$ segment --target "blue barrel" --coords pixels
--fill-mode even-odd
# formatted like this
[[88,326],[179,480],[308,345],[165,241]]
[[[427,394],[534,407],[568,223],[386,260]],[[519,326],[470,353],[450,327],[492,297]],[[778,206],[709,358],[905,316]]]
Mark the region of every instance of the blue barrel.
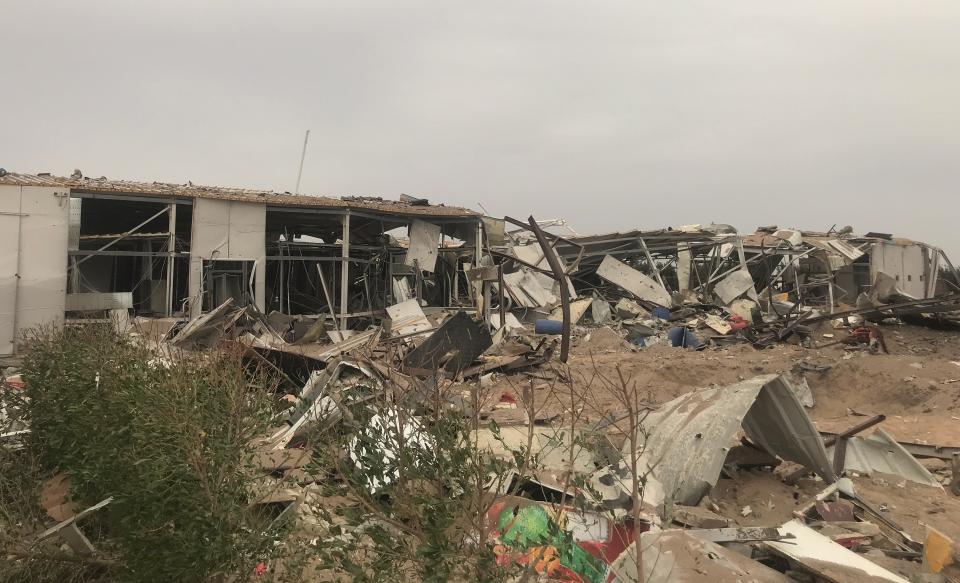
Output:
[[650,311],[652,317],[660,319],[665,320],[669,319],[670,315],[670,311],[666,308],[657,306]]
[[535,321],[535,333],[553,335],[561,334],[563,325],[562,321],[551,320],[547,319],[539,319]]
[[670,342],[673,347],[679,347],[696,349],[700,347],[701,343],[694,333],[683,327],[674,327],[669,330],[667,336]]

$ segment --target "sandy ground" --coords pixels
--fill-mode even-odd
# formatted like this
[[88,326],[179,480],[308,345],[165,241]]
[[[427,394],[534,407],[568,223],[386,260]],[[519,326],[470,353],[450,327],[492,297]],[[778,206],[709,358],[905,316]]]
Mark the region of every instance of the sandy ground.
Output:
[[[899,440],[960,447],[960,363],[960,332],[940,331],[905,325],[883,327],[890,354],[874,354],[864,351],[848,351],[841,345],[810,349],[790,344],[779,344],[765,350],[757,350],[745,344],[701,351],[683,350],[660,344],[636,350],[604,330],[585,331],[574,340],[568,369],[578,387],[587,387],[595,405],[585,412],[586,418],[595,417],[602,410],[622,409],[597,376],[617,380],[618,369],[628,381],[637,385],[646,400],[661,403],[698,388],[734,383],[760,374],[787,372],[799,361],[832,366],[826,373],[806,372],[817,403],[808,412],[821,430],[830,431],[845,429],[863,421],[865,415],[884,414],[888,417],[881,426]],[[560,413],[569,406],[569,400],[563,398],[563,387],[551,390],[550,375],[541,370],[499,379],[497,388],[518,392],[521,387],[533,386],[539,402]],[[822,333],[841,333],[825,328],[818,336],[818,343],[830,342]]]
[[[637,350],[606,330],[581,331],[574,340],[568,370],[573,383],[591,397],[591,404],[580,411],[579,423],[594,420],[606,412],[622,409],[608,384],[597,379],[601,377],[617,382],[619,375],[640,389],[645,400],[658,404],[697,388],[734,383],[757,375],[789,371],[798,361],[831,366],[826,372],[805,372],[817,404],[807,411],[821,430],[840,431],[863,421],[865,415],[884,414],[888,417],[880,426],[900,441],[960,447],[960,333],[902,325],[882,326],[890,354],[875,354],[845,349],[843,345],[809,348],[786,343],[759,351],[745,344],[696,352],[659,345]],[[858,494],[876,507],[883,506],[885,514],[919,542],[923,540],[927,524],[960,542],[960,499],[942,490],[913,483],[894,476],[873,475],[853,477]],[[742,525],[776,525],[793,518],[793,512],[826,486],[821,480],[805,479],[793,486],[781,482],[781,472],[757,471],[742,472],[734,479],[721,479],[709,497],[720,509],[720,513]],[[541,370],[500,379],[496,389],[517,393],[531,386],[539,408],[559,414],[569,413],[572,407],[564,389]],[[920,568],[918,564],[883,557],[877,562],[906,576]],[[832,341],[822,334],[842,336],[843,332],[823,327],[814,338],[819,345]],[[932,460],[924,464],[948,477],[947,462]],[[741,515],[745,506],[752,508],[748,516]]]

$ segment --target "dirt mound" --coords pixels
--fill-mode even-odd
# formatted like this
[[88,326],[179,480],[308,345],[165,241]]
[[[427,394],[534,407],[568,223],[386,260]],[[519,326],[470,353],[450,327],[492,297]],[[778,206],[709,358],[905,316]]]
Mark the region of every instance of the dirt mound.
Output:
[[615,331],[607,326],[590,331],[588,334],[584,335],[579,343],[575,348],[576,352],[584,354],[594,353],[593,354],[615,351],[629,350],[630,345]]

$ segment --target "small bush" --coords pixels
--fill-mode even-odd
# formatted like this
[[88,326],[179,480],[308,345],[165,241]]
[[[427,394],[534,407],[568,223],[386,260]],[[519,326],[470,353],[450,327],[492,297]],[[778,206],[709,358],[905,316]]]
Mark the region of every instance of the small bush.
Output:
[[271,411],[264,378],[251,385],[238,354],[214,353],[204,362],[183,361],[168,368],[155,364],[155,355],[128,340],[116,337],[108,327],[92,327],[79,330],[48,331],[35,337],[22,369],[29,399],[30,450],[38,452],[42,466],[49,472],[62,471],[71,477],[72,495],[82,505],[90,505],[110,496],[115,500],[91,519],[100,523],[103,538],[94,542],[117,556],[118,567],[109,579],[124,581],[203,581],[251,571],[257,559],[268,554],[274,539],[264,534],[266,518],[253,513],[248,502],[246,465],[250,441],[268,427]]

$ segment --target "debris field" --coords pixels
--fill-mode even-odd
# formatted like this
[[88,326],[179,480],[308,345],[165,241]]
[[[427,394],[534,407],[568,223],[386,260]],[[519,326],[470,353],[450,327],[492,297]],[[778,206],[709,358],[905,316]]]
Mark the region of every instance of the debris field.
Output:
[[[84,179],[45,177],[35,185],[80,193],[129,192],[140,197],[192,197],[192,226],[182,227],[176,200],[168,203],[169,229],[148,230],[140,241],[126,224],[110,225],[102,198],[83,199],[97,218],[80,223],[76,250],[70,254],[63,326],[110,325],[121,336],[150,348],[159,367],[229,347],[280,378],[274,427],[250,444],[262,471],[256,485],[295,531],[326,535],[317,483],[339,479],[311,474],[312,436],[317,430],[350,427],[343,457],[360,468],[371,455],[391,462],[402,454],[390,445],[370,449],[370,439],[398,427],[405,447],[426,451],[442,448],[418,421],[424,410],[453,411],[470,421],[469,440],[485,458],[522,462],[486,485],[486,536],[472,544],[492,548],[496,562],[548,581],[954,581],[960,574],[955,559],[960,526],[960,272],[938,247],[881,233],[856,234],[849,226],[814,232],[768,225],[745,235],[726,225],[700,225],[584,236],[564,233],[565,221],[485,217],[431,204],[424,199],[337,201],[347,215],[297,214],[302,197],[208,190],[198,187]],[[261,205],[266,197],[266,220],[246,231],[272,260],[260,264],[241,251],[219,262],[199,255],[205,203]],[[42,497],[51,527],[33,540],[58,538],[78,556],[96,556],[99,551],[83,533],[85,521],[110,507],[111,498],[85,508],[67,504],[70,477],[61,475],[46,483]],[[109,266],[95,259],[109,240],[90,228],[117,232],[118,249],[130,244],[158,255],[117,255],[111,285],[118,286],[121,263],[157,260],[152,297],[114,287],[92,289]],[[30,423],[4,427],[2,448],[21,448]],[[373,497],[401,478],[389,472],[368,478],[364,486]],[[23,391],[24,382],[13,360],[4,380],[5,391]],[[281,568],[266,560],[260,571]]]

